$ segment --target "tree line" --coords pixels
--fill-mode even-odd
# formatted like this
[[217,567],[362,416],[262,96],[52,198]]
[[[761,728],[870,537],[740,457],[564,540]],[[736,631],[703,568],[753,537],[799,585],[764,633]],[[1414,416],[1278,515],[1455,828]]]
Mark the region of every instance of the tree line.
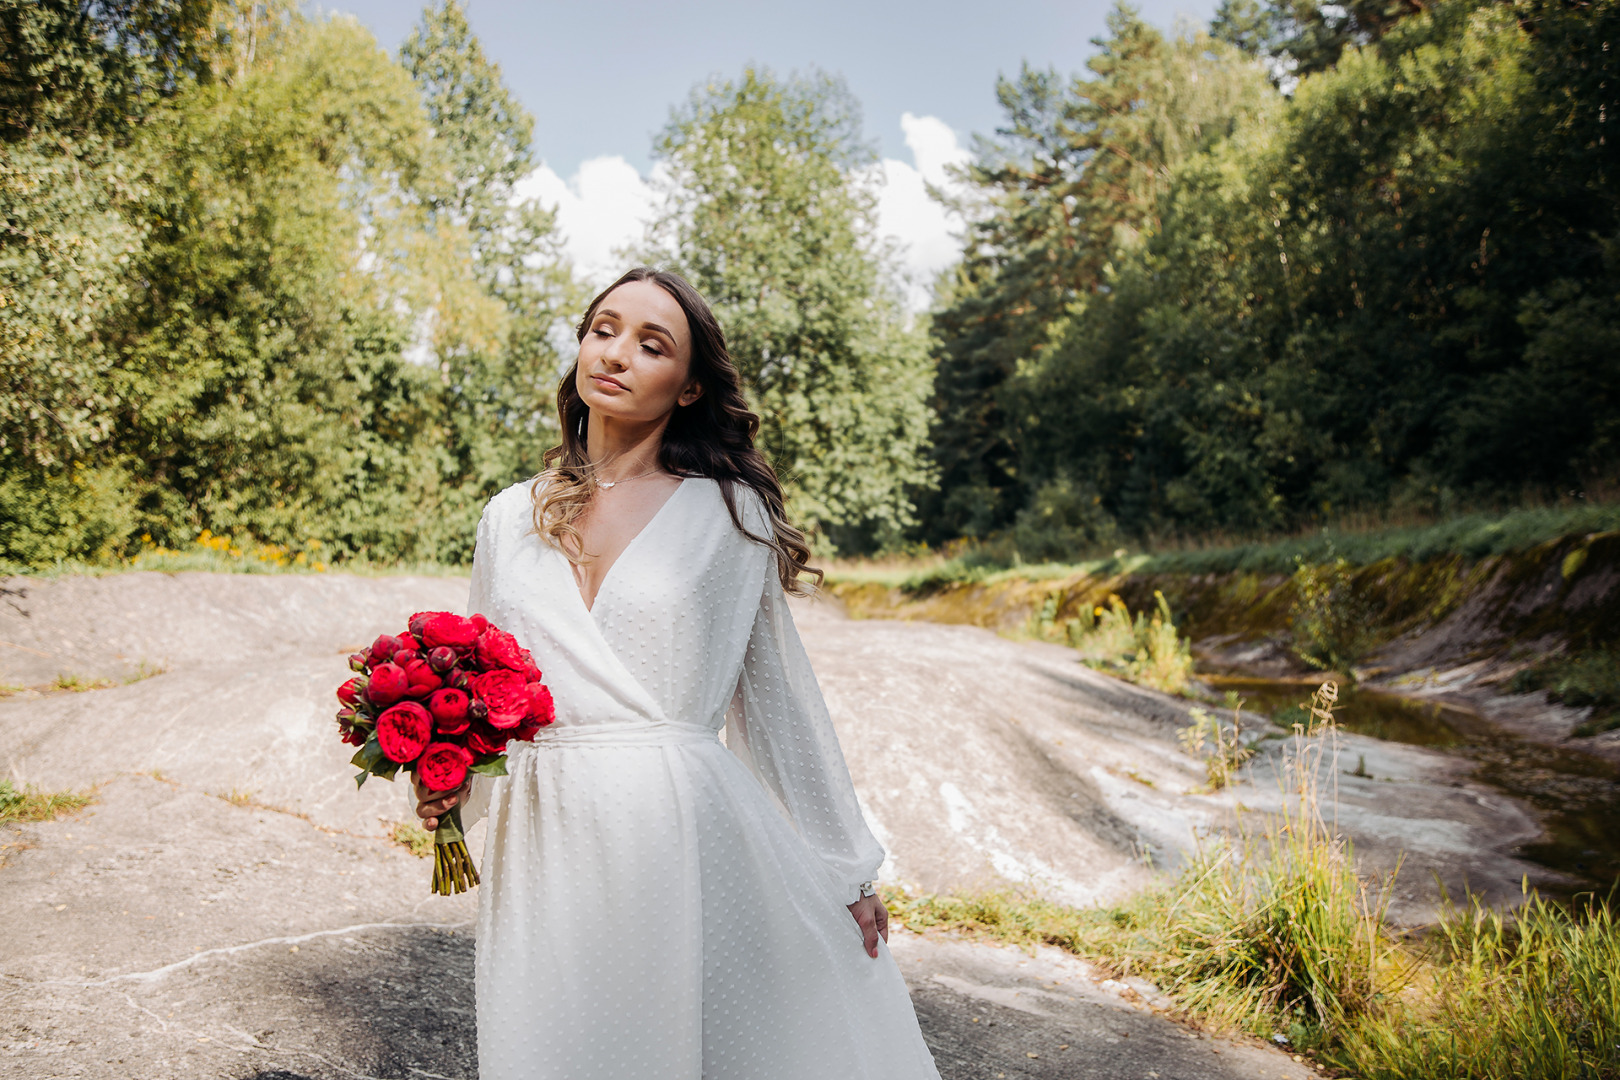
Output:
[[1143,535],[1294,528],[1350,511],[1422,510],[1611,490],[1620,456],[1620,227],[1613,123],[1620,94],[1620,8],[1610,0],[1349,0],[1225,0],[1207,32],[1168,38],[1119,6],[1086,72],[1072,78],[1029,68],[996,87],[1006,120],[968,166],[967,244],[934,316],[937,485],[919,496],[928,539],[1006,536],[1025,558],[1059,558]]
[[[831,551],[862,552],[965,537],[1009,543],[1026,558],[1067,557],[1148,533],[1288,527],[1348,510],[1554,494],[1599,485],[1615,471],[1620,377],[1620,234],[1612,185],[1616,2],[1226,0],[1208,30],[1167,36],[1119,6],[1084,73],[1025,70],[995,86],[1005,119],[945,193],[965,223],[962,259],[936,283],[934,309],[909,317],[875,219],[875,152],[844,82],[819,72],[781,78],[759,67],[697,85],[656,140],[662,207],[632,256],[681,269],[716,305],[797,514]],[[532,123],[452,0],[431,3],[395,57],[352,19],[305,17],[294,0],[0,0],[0,559],[21,565],[128,557],[147,545],[183,547],[204,530],[334,557],[465,562],[478,509],[492,492],[536,471],[554,433],[555,382],[573,358],[568,327],[587,299],[550,211],[515,194],[537,162]]]

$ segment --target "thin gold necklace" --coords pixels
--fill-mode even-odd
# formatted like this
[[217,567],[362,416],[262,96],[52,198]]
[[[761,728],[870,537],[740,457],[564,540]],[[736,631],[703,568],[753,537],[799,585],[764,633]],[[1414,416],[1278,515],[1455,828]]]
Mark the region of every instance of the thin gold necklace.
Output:
[[609,489],[619,484],[652,475],[659,472],[664,471],[660,468],[657,467],[644,473],[611,481],[596,479],[594,481],[597,486],[604,489]]

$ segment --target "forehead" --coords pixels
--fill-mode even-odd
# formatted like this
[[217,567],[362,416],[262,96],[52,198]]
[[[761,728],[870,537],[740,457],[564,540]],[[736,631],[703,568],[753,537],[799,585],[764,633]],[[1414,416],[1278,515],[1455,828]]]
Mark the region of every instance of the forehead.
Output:
[[685,313],[675,298],[657,284],[647,281],[632,281],[615,288],[603,300],[597,311],[609,310],[615,312],[626,324],[637,325],[653,324],[668,331],[682,345],[689,340],[690,332]]

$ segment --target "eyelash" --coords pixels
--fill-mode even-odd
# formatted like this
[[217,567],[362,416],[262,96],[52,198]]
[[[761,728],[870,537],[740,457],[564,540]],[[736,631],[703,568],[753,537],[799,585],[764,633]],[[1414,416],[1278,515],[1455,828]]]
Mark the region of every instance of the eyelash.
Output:
[[[661,349],[643,342],[642,347],[654,355],[660,356],[664,355]],[[604,327],[598,327],[594,332],[599,336],[604,335],[612,337],[612,333]]]

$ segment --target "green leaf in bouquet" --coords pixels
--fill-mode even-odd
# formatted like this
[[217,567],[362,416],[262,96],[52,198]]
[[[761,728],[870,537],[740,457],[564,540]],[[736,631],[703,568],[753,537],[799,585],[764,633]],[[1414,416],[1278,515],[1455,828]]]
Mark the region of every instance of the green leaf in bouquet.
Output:
[[388,780],[392,781],[395,777],[401,767],[400,763],[391,761],[387,761],[374,766],[371,770],[373,774]]
[[503,753],[480,756],[469,768],[469,771],[488,776],[508,776],[506,765],[507,756]]
[[383,759],[383,754],[374,731],[367,740],[351,759],[351,764],[362,769],[370,770]]

